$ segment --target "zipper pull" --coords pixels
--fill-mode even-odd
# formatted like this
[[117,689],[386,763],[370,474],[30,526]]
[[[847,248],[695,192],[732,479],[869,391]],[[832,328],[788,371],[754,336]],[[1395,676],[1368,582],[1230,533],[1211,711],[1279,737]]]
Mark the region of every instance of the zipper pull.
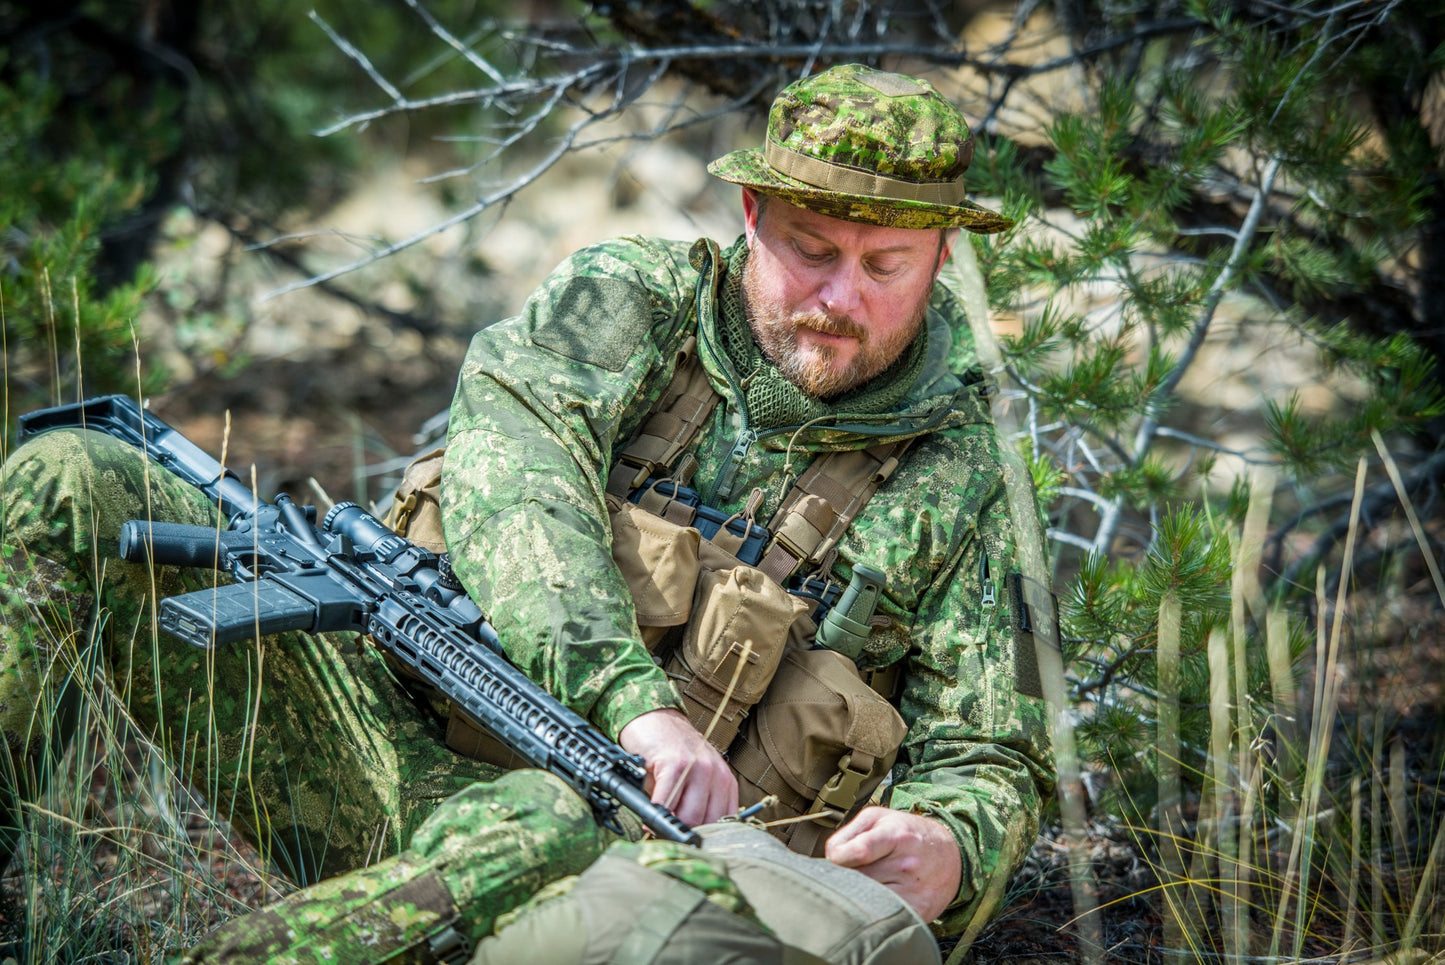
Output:
[[758,432],[750,427],[745,427],[741,431],[735,443],[728,461],[715,487],[710,505],[718,505],[730,499],[732,490],[737,474],[751,447],[758,437]]
[[758,437],[757,431],[749,427],[742,430],[732,450],[731,457],[734,463],[740,464],[746,457],[752,445]]
[[986,607],[994,607],[996,603],[996,587],[990,573],[988,556],[984,554],[982,561],[980,574],[982,587],[982,595],[981,606]]

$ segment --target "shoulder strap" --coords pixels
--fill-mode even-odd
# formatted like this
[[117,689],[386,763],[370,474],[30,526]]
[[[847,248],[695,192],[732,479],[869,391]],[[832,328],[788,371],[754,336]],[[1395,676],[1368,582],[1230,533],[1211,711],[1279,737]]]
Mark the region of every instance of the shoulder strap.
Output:
[[640,429],[622,449],[609,475],[607,491],[624,499],[660,470],[670,470],[677,459],[690,445],[721,398],[710,383],[696,350],[696,338],[690,335],[677,353],[673,377],[664,393]]
[[[792,488],[769,525],[773,538],[758,567],[782,585],[806,565],[816,568],[836,546],[849,526],[882,484],[893,474],[912,440],[906,439],[860,450],[825,453],[816,458]],[[696,338],[690,336],[678,351],[674,373],[661,398],[633,438],[624,445],[608,477],[607,492],[625,500],[651,476],[672,474],[680,457],[688,449],[720,400],[698,356]],[[664,516],[667,507],[643,504],[645,508]]]

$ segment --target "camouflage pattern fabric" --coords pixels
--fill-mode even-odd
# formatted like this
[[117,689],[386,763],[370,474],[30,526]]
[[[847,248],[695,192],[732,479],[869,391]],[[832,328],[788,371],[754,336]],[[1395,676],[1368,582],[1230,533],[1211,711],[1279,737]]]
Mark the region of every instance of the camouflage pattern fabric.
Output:
[[772,103],[764,147],[735,151],[712,162],[707,169],[718,178],[754,188],[798,206],[840,219],[900,228],[924,229],[961,227],[976,233],[993,233],[1012,227],[1013,221],[965,199],[963,178],[972,158],[975,143],[962,113],[925,80],[848,63],[798,81],[783,90]]
[[1014,569],[1014,540],[983,383],[965,384],[947,370],[948,359],[968,358],[967,346],[951,347],[954,331],[966,332],[961,306],[940,286],[930,302],[928,360],[897,410],[805,427],[774,427],[746,446],[740,377],[718,348],[717,275],[724,256],[714,247],[627,237],[578,252],[532,295],[519,316],[479,331],[464,362],[453,408],[442,490],[444,522],[455,569],[474,595],[489,602],[501,638],[515,664],[611,736],[642,712],[682,705],[669,680],[644,651],[627,588],[611,557],[604,488],[615,451],[633,432],[669,382],[678,346],[696,332],[702,361],[723,399],[699,437],[694,485],[717,509],[737,512],[755,486],[766,494],[760,518],[766,520],[813,453],[921,434],[903,465],[870,502],[840,545],[834,576],[845,581],[854,560],[883,568],[889,589],[880,609],[890,623],[874,630],[858,663],[866,669],[905,660],[899,710],[910,728],[893,775],[890,806],[935,816],[953,831],[963,858],[962,888],[940,927],[960,932],[981,908],[989,881],[1010,873],[1035,838],[1042,800],[1051,790],[1051,771],[1043,701],[1016,688],[1015,666],[1032,663],[1020,645],[1004,580]]
[[[376,651],[354,634],[313,638],[293,633],[207,652],[156,632],[153,600],[210,585],[212,573],[147,568],[116,557],[118,527],[133,517],[215,526],[217,515],[207,498],[118,440],[97,433],[65,430],[44,434],[16,450],[3,466],[4,519],[0,542],[0,723],[7,753],[0,757],[0,789],[28,798],[59,759],[74,723],[65,711],[88,699],[92,706],[128,714],[143,734],[153,738],[200,792],[297,882],[304,883],[351,869],[402,848],[439,802],[497,771],[446,751],[439,725],[394,684]],[[15,814],[0,815],[13,835]]]
[[[473,964],[528,962],[790,962],[794,965],[872,965],[937,962],[937,946],[920,921],[897,896],[856,872],[791,854],[762,830],[727,822],[701,828],[703,849],[657,840],[619,840],[597,827],[584,803],[559,779],[542,771],[520,770],[469,788],[443,803],[418,830],[405,852],[377,864],[313,886],[220,928],[179,960],[190,965],[261,962],[273,965],[344,962],[426,963],[470,959]],[[821,864],[827,884],[816,884],[804,866]]]

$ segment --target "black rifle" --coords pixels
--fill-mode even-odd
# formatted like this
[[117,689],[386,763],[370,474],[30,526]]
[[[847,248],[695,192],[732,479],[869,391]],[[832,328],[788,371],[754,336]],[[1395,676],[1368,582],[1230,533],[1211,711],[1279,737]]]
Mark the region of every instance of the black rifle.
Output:
[[131,444],[215,501],[229,522],[226,528],[134,520],[122,524],[119,553],[125,560],[227,569],[237,582],[168,598],[160,603],[159,626],[182,640],[207,648],[290,630],[310,632],[352,631],[369,633],[379,646],[528,763],[559,776],[587,800],[602,825],[618,832],[618,804],[634,812],[656,836],[695,845],[700,837],[644,791],[644,760],[622,749],[512,666],[504,657],[494,629],[451,572],[447,560],[399,536],[353,502],[337,503],[315,527],[315,513],[281,493],[272,504],[258,499],[240,479],[166,423],[120,394],[30,413],[20,419],[19,441],[55,428],[81,427],[98,430]]

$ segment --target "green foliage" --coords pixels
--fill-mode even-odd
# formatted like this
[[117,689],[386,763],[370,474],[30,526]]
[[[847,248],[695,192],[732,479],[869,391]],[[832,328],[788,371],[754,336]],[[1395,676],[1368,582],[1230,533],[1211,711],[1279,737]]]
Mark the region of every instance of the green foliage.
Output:
[[[138,206],[148,190],[148,167],[173,141],[155,113],[124,119],[112,109],[102,109],[79,124],[60,124],[56,111],[62,91],[22,72],[14,84],[6,83],[0,70],[0,151],[8,160],[0,169],[0,223],[8,226],[0,240],[0,310],[3,314],[7,382],[12,413],[59,401],[64,393],[73,393],[83,374],[90,392],[135,391],[138,387],[133,323],[143,297],[155,282],[145,269],[102,290],[95,280],[104,230]],[[126,83],[116,79],[97,95],[102,108],[126,99]],[[139,367],[140,387],[153,392],[163,375],[143,361]],[[134,150],[123,147],[122,126],[135,134]]]
[[1231,572],[1229,545],[1225,538],[1190,506],[1163,517],[1156,528],[1156,537],[1139,572],[1139,586],[1147,603],[1155,609],[1165,593],[1172,592],[1182,599],[1190,601],[1193,609],[1202,614],[1222,610],[1228,599],[1227,585]]

